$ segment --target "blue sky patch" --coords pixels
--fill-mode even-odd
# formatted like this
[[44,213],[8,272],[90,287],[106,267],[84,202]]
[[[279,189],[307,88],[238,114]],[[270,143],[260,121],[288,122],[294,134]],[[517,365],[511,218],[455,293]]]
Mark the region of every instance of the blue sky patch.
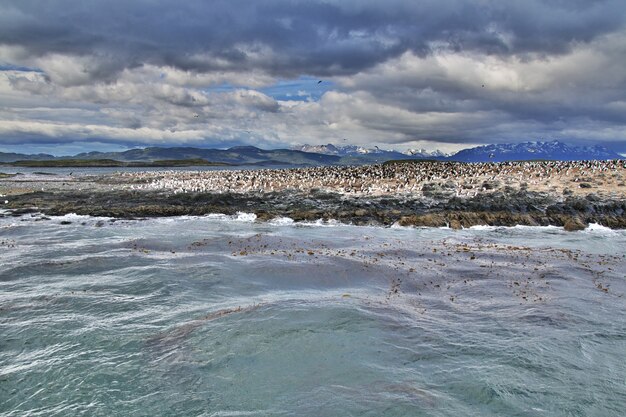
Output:
[[5,63],[0,63],[0,71],[13,71],[32,72],[43,73],[43,71],[42,70],[38,68],[22,66]]
[[[308,76],[303,76],[296,79],[288,79],[280,80],[274,84],[269,86],[256,89],[260,92],[277,100],[283,101],[287,100],[300,101],[318,101],[324,93],[332,89],[334,85],[332,82],[321,79]],[[223,93],[246,87],[237,86],[230,84],[223,84],[218,86],[203,89],[208,93]]]

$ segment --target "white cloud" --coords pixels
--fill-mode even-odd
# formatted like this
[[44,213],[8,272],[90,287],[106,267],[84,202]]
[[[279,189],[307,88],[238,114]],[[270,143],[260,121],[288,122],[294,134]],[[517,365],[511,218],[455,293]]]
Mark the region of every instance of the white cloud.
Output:
[[137,82],[144,82],[148,81],[155,82],[159,81],[176,86],[196,88],[205,88],[224,85],[241,86],[245,86],[251,88],[258,88],[269,85],[275,82],[275,78],[257,70],[241,71],[213,71],[204,73],[195,71],[183,70],[169,66],[159,66],[147,64],[137,68],[129,69],[124,70],[120,78],[128,81]]
[[[454,148],[465,144],[545,138],[574,139],[580,141],[623,142],[626,138],[626,33],[622,27],[575,39],[553,34],[556,45],[542,44],[532,48],[532,42],[542,41],[533,35],[524,39],[524,30],[489,18],[486,30],[459,23],[463,30],[475,31],[477,46],[466,46],[440,34],[438,25],[461,3],[450,1],[437,8],[437,2],[409,3],[393,0],[393,16],[384,15],[390,8],[374,2],[316,8],[320,13],[341,12],[347,28],[315,21],[295,40],[279,38],[284,32],[306,22],[298,15],[279,15],[277,27],[256,28],[255,41],[237,32],[216,40],[228,46],[195,47],[203,42],[183,38],[196,46],[186,49],[180,39],[173,45],[183,50],[160,49],[155,40],[149,38],[145,48],[155,47],[156,53],[143,55],[142,48],[92,48],[33,48],[0,44],[0,64],[10,64],[0,74],[0,142],[12,140],[12,135],[70,140],[95,137],[104,141],[169,144],[188,143],[227,146],[231,144],[277,145],[307,142],[317,144],[330,142],[399,147]],[[281,95],[293,100],[278,100],[268,93],[279,81],[276,74],[292,74],[296,80],[318,57],[322,63],[313,69],[330,87],[317,102],[312,98],[319,96],[300,88]],[[425,39],[411,45],[405,32],[417,29],[397,11],[418,15],[434,8],[433,28],[424,20]],[[579,12],[563,6],[554,14],[569,19],[564,24],[569,32]],[[533,11],[515,10],[527,24],[538,11],[549,7],[533,1]],[[487,1],[484,6],[496,15],[504,10]],[[366,18],[393,23],[368,26]],[[549,15],[539,25],[551,33]],[[23,20],[27,14],[13,10]],[[368,55],[368,47],[379,54]]]

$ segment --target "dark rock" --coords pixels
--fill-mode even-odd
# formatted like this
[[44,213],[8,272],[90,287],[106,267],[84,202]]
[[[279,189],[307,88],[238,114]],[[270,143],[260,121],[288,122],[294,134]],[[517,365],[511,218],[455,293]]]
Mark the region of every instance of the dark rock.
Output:
[[592,194],[586,197],[569,196],[563,201],[557,201],[558,196],[524,190],[485,192],[472,198],[450,197],[451,192],[436,183],[430,183],[423,186],[429,198],[355,197],[319,191],[307,194],[289,191],[264,194],[256,193],[241,194],[231,193],[218,194],[204,193],[170,195],[162,193],[117,191],[109,192],[71,191],[60,193],[48,193],[40,192],[13,196],[11,209],[16,216],[38,212],[48,215],[64,215],[69,213],[111,217],[115,219],[139,219],[151,217],[190,215],[203,215],[211,213],[234,214],[239,211],[254,212],[259,220],[263,221],[282,216],[290,217],[295,221],[313,221],[319,219],[336,219],[345,223],[390,225],[396,223],[407,226],[456,227],[468,227],[476,225],[512,226],[518,224],[564,226],[567,220],[576,217],[583,225],[592,221],[611,227],[626,228],[626,201],[612,200]]
[[569,231],[576,231],[585,229],[587,226],[580,218],[576,217],[570,217],[563,223],[564,230]]
[[591,193],[593,194],[589,194],[585,197],[586,199],[587,200],[593,202],[597,202],[601,201],[601,199],[598,195]]
[[484,181],[482,184],[482,188],[486,190],[490,190],[495,189],[500,185],[500,182],[498,181]]

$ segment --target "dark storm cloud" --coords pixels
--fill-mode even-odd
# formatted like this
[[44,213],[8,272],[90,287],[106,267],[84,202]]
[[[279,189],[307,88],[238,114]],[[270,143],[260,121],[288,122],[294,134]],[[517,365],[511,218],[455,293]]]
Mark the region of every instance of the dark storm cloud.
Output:
[[[591,143],[610,143],[626,151],[626,8],[623,0],[316,0],[174,0],[3,0],[0,9],[0,144],[86,142],[94,138],[114,144],[249,144],[272,147],[298,142],[325,143],[336,140],[357,144],[413,146],[418,142],[444,146],[550,138]],[[323,93],[313,95],[319,80],[325,80]],[[287,84],[279,97],[274,93]]]
[[0,4],[0,44],[24,47],[26,54],[37,56],[54,53],[94,57],[88,72],[93,79],[108,80],[121,70],[145,64],[164,65],[200,72],[259,69],[278,76],[295,76],[305,73],[323,76],[355,73],[407,51],[423,56],[439,45],[454,50],[506,55],[531,52],[550,54],[567,52],[575,43],[591,41],[624,25],[625,8],[622,0],[592,1],[481,1],[471,2],[458,0],[361,2],[264,1],[260,2],[238,0],[218,1],[128,1],[112,0],[108,1],[16,0]]

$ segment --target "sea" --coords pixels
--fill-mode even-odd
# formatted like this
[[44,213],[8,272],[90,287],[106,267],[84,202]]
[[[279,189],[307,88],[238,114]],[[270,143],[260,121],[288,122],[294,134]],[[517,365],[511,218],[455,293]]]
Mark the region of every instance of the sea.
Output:
[[294,165],[268,164],[259,165],[250,164],[246,165],[231,166],[229,165],[205,166],[155,167],[31,167],[11,166],[9,165],[0,167],[0,172],[7,174],[18,174],[17,180],[26,180],[28,181],[49,179],[61,179],[70,176],[78,177],[104,175],[110,175],[118,173],[148,172],[175,171],[191,171],[195,172],[233,170],[285,169],[294,167]]
[[557,227],[474,227],[466,229],[351,226],[332,221],[296,223],[285,217],[262,223],[251,213],[128,220],[71,215],[55,217],[34,213],[17,217],[0,210],[0,416],[622,416],[626,409],[626,231],[609,229],[593,224],[583,231],[567,232]]

